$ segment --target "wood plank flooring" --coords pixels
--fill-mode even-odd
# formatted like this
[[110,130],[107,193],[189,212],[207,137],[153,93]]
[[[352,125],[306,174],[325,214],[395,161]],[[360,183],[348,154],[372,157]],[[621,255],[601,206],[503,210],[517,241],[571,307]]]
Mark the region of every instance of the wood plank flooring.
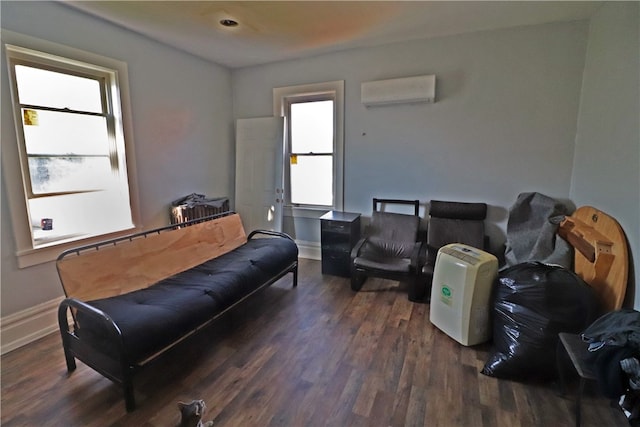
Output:
[[[573,426],[573,393],[559,397],[554,384],[526,384],[487,377],[479,373],[491,351],[488,344],[469,348],[462,346],[431,325],[428,305],[408,302],[406,291],[395,282],[371,278],[360,293],[351,292],[347,279],[321,275],[319,261],[301,260],[299,286],[292,289],[290,275],[229,313],[209,328],[169,353],[140,374],[135,381],[138,410],[127,415],[120,388],[79,362],[75,373],[67,374],[58,334],[53,334],[3,356],[1,360],[1,425],[7,426],[175,426],[178,420],[177,402],[200,398],[208,404],[205,420],[213,419],[216,426],[488,426]],[[620,410],[589,388],[583,400],[583,426],[628,426]]]

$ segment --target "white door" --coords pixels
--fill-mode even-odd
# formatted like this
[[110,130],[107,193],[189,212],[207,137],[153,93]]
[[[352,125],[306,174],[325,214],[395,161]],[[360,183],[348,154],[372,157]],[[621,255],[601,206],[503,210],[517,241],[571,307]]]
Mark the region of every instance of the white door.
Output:
[[240,214],[246,233],[257,229],[262,229],[278,231],[282,230],[283,191],[284,185],[283,177],[284,123],[284,117],[268,117],[265,118],[238,119],[236,123],[236,170],[235,193],[235,211]]

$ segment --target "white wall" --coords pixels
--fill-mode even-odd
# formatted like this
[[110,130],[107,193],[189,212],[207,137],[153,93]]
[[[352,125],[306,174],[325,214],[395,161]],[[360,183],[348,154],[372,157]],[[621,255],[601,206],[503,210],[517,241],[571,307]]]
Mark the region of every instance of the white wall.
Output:
[[[588,22],[580,22],[526,27],[386,45],[237,70],[233,74],[234,114],[236,118],[272,115],[272,87],[345,79],[345,210],[370,214],[372,197],[385,197],[419,199],[424,203],[432,199],[487,202],[490,206],[489,219],[494,246],[503,242],[507,211],[521,192],[536,191],[565,200],[569,196],[577,115],[587,39]],[[411,76],[422,74],[436,74],[436,103],[366,108],[360,103],[360,85],[362,81]],[[286,230],[302,241],[319,241],[319,225],[316,220],[285,221]]]
[[[233,195],[233,171],[230,166],[233,156],[233,133],[231,113],[231,76],[229,70],[184,53],[89,16],[56,2],[1,2],[2,28],[123,61],[128,64],[141,213],[142,226],[147,229],[169,223],[168,203],[193,191],[215,196]],[[1,313],[2,317],[62,296],[62,291],[53,262],[18,270],[15,254],[16,250],[6,193],[22,186],[18,178],[3,174],[1,193]],[[14,149],[16,143],[5,59],[3,55],[1,71],[2,110],[2,151]]]
[[[494,244],[501,242],[508,209],[521,191],[539,191],[554,197],[572,199],[577,205],[592,204],[618,217],[627,232],[636,262],[635,274],[637,283],[639,243],[638,168],[638,4],[607,5],[594,18],[590,31],[588,22],[546,25],[463,35],[362,49],[234,71],[230,71],[83,14],[56,2],[1,2],[3,28],[128,62],[142,219],[145,229],[167,223],[167,203],[193,191],[214,195],[233,195],[234,181],[233,118],[272,115],[272,87],[345,79],[346,85],[345,206],[347,210],[369,213],[373,196],[489,202]],[[18,270],[12,228],[7,202],[7,190],[20,185],[20,181],[3,176],[0,191],[1,262],[0,313],[4,317],[62,296],[53,262]],[[408,105],[367,109],[358,101],[361,81],[434,73],[437,77],[437,103],[430,105]],[[1,71],[2,150],[15,141],[4,56]],[[317,221],[287,223],[299,239],[311,241],[320,239]],[[606,174],[595,173],[592,162],[610,165]]]
[[635,288],[640,281],[640,270],[638,261],[640,254],[640,95],[639,78],[640,74],[639,7],[638,2],[605,2],[591,20],[579,115],[574,165],[570,196],[577,206],[591,205],[615,217],[620,223],[626,234],[635,266],[630,271],[629,299],[636,309],[640,308],[640,294]]

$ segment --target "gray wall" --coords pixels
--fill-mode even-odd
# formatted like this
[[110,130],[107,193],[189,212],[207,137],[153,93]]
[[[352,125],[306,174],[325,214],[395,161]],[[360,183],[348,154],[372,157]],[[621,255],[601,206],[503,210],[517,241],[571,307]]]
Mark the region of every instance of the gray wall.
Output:
[[[526,27],[386,45],[243,69],[233,73],[234,114],[236,118],[272,115],[272,87],[345,79],[345,210],[370,214],[372,197],[385,197],[419,199],[424,203],[432,199],[467,201],[484,201],[490,204],[489,220],[494,247],[503,242],[507,211],[520,192],[537,191],[563,200],[569,197],[576,125],[589,22],[580,22]],[[366,108],[360,103],[360,84],[365,81],[410,76],[422,74],[436,74],[436,103]],[[301,240],[318,241],[319,232],[318,221],[303,219],[285,222],[289,232]]]
[[[88,16],[55,2],[8,2],[2,1],[2,28],[124,61],[128,64],[137,166],[142,226],[148,229],[168,223],[168,204],[179,197],[196,191],[213,196],[233,195],[233,172],[229,166],[233,158],[233,121],[231,115],[231,72],[227,69],[173,49],[131,32]],[[22,185],[19,180],[7,179],[3,174],[1,193],[1,231],[2,235],[1,272],[1,312],[3,316],[61,296],[62,292],[53,262],[18,270],[15,254],[16,250],[7,198],[7,189]],[[15,135],[5,61],[2,55],[1,79],[2,105],[2,151],[15,146]]]
[[578,206],[589,205],[596,207],[616,218],[626,233],[635,266],[630,272],[631,282],[629,300],[636,308],[640,307],[640,294],[635,288],[640,281],[640,270],[638,262],[640,255],[640,96],[639,78],[640,74],[639,15],[639,6],[637,2],[606,2],[591,20],[582,90],[570,197]]

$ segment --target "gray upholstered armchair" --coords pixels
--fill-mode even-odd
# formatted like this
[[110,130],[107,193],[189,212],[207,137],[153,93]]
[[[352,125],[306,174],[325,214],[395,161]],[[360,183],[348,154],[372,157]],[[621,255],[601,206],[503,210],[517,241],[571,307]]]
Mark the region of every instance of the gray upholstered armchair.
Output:
[[[362,287],[368,276],[378,277],[409,282],[409,300],[422,300],[421,294],[417,296],[412,293],[419,288],[414,282],[420,278],[419,255],[423,242],[418,242],[420,233],[419,200],[377,199],[373,198],[373,210],[370,224],[363,238],[356,244],[351,253],[351,286],[354,291],[359,291]],[[378,206],[384,204],[397,204],[412,205],[414,209],[414,215],[379,211]]]
[[460,243],[484,250],[488,245],[488,239],[485,235],[485,228],[484,221],[486,217],[487,207],[486,203],[475,203],[453,202],[431,200],[429,210],[429,219],[427,237],[426,253],[421,254],[422,265],[421,270],[423,279],[420,283],[424,290],[415,292],[425,295],[429,299],[437,252],[443,246],[453,243]]

